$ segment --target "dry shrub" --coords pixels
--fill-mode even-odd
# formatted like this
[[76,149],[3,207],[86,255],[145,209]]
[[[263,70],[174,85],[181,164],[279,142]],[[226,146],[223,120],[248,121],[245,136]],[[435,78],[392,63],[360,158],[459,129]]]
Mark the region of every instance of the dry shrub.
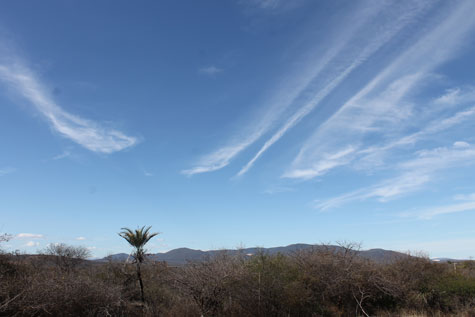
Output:
[[9,267],[8,273],[1,274],[0,315],[29,316],[101,316],[120,315],[125,309],[125,303],[122,298],[119,288],[105,284],[98,280],[92,278],[83,272],[71,274],[47,265],[41,265],[33,266],[27,261],[13,257],[2,260],[2,267]]
[[234,291],[234,296],[238,301],[240,308],[250,316],[260,316],[301,315],[304,310],[302,309],[301,300],[305,296],[305,291],[299,283],[300,277],[297,267],[291,258],[281,255],[269,255],[264,252],[259,252],[250,258],[245,264],[245,270],[242,279]]
[[39,315],[48,314],[58,316],[107,316],[119,312],[124,304],[121,298],[120,292],[117,288],[94,281],[87,277],[78,278],[77,276],[64,275],[60,277],[56,276],[49,276],[37,277],[31,281],[30,285],[25,292],[17,302],[17,311],[21,312],[25,315]]
[[232,309],[238,309],[234,304],[232,291],[236,282],[241,281],[244,271],[244,266],[241,258],[231,256],[225,252],[223,252],[202,262],[190,263],[183,267],[175,271],[174,288],[183,296],[190,298],[193,302],[198,312],[202,315],[208,316],[225,315],[229,314]]
[[270,255],[263,252],[251,256],[233,255],[223,252],[202,262],[190,263],[180,267],[169,267],[162,263],[145,262],[142,271],[145,288],[145,303],[142,304],[134,266],[126,263],[102,263],[86,262],[67,270],[52,260],[51,256],[24,256],[0,255],[0,316],[218,316],[475,316],[475,279],[473,262],[458,264],[455,272],[453,264],[435,263],[423,257],[403,256],[391,263],[378,264],[359,257],[355,245],[347,244],[338,248],[321,246],[289,255]]
[[395,285],[382,274],[378,265],[358,256],[356,251],[357,245],[347,244],[337,248],[324,246],[299,252],[295,256],[295,260],[302,275],[302,287],[308,290],[308,296],[305,300],[312,309],[322,315],[334,315],[345,314],[368,315],[382,306],[390,307],[394,305],[394,296],[397,292]]

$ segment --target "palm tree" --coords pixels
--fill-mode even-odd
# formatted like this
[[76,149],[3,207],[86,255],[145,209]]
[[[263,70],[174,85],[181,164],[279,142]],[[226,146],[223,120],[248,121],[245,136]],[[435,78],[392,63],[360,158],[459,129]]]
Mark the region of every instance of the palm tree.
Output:
[[141,299],[143,303],[145,301],[144,296],[144,290],[142,278],[141,273],[141,263],[143,263],[145,259],[145,254],[146,250],[144,248],[145,244],[159,233],[149,233],[151,226],[147,227],[143,226],[142,228],[138,228],[134,231],[128,228],[121,228],[122,231],[118,234],[123,238],[133,247],[135,248],[134,252],[131,254],[134,259],[134,263],[136,263],[137,277],[140,285],[141,295]]

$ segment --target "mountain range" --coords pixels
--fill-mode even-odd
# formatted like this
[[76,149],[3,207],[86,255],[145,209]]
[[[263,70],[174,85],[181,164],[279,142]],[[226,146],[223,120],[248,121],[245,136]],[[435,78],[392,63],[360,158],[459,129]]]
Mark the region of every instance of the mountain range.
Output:
[[[213,250],[205,251],[186,248],[182,248],[174,249],[164,253],[148,254],[147,256],[148,260],[166,262],[170,265],[183,265],[189,262],[198,262],[214,256],[221,252],[225,252],[231,255],[241,254],[250,257],[260,252],[271,255],[280,253],[286,255],[294,253],[301,250],[317,249],[322,249],[327,248],[336,252],[345,250],[342,246],[329,245],[295,244],[286,246],[267,248],[263,248],[257,247],[251,248],[220,250]],[[381,249],[372,249],[368,250],[354,250],[361,257],[380,263],[385,262],[390,262],[397,258],[407,256],[406,254],[394,251]],[[111,255],[95,261],[104,262],[108,261],[117,262],[124,262],[130,259],[130,255],[125,253],[120,253]]]

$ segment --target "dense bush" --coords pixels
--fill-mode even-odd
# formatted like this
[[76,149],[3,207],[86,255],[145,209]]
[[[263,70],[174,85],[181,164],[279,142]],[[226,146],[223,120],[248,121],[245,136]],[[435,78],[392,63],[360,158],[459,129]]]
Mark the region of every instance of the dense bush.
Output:
[[0,316],[356,316],[387,316],[416,314],[420,316],[449,315],[471,316],[475,314],[475,266],[473,262],[460,263],[456,267],[452,264],[434,263],[424,257],[404,256],[390,263],[380,264],[359,257],[351,245],[337,249],[323,246],[289,255],[270,255],[263,253],[233,256],[223,252],[202,262],[192,263],[179,267],[170,267],[162,263],[144,263],[142,271],[146,303],[142,303],[134,265],[126,263],[106,263],[84,262],[66,270],[49,256],[0,255]]

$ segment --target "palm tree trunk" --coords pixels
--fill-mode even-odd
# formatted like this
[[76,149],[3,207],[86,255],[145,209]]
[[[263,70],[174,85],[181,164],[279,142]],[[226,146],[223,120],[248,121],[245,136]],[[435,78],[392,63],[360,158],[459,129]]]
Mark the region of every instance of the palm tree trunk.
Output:
[[139,281],[141,294],[141,301],[144,302],[145,302],[144,295],[144,288],[141,273],[141,269],[140,264],[141,263],[137,262],[137,277]]

